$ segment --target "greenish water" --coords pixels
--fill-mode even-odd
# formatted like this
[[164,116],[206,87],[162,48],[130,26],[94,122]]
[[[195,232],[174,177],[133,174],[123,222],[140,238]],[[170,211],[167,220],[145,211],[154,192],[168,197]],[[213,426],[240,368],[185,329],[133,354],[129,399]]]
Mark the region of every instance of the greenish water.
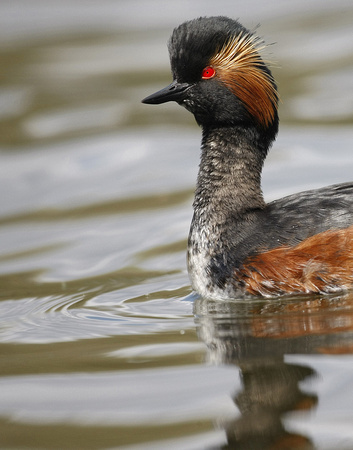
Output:
[[185,253],[199,154],[200,132],[189,113],[173,104],[156,108],[140,104],[142,98],[170,82],[166,41],[173,27],[188,18],[217,13],[237,17],[250,29],[261,23],[259,34],[274,44],[269,49],[281,95],[281,133],[266,163],[263,186],[267,200],[297,191],[353,179],[353,104],[353,7],[350,1],[262,2],[254,0],[235,6],[234,2],[180,1],[170,8],[160,1],[65,1],[15,0],[0,3],[0,448],[9,449],[262,449],[353,449],[353,392],[353,295],[242,302],[209,302],[192,294],[186,270]]

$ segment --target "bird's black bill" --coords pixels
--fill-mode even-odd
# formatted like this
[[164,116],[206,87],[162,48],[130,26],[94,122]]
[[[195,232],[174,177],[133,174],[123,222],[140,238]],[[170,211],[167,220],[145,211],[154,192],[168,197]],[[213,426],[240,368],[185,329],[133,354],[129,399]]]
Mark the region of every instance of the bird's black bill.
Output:
[[178,83],[177,81],[173,81],[170,85],[151,95],[143,99],[141,103],[150,104],[159,104],[171,101],[179,101],[183,100],[185,93],[190,86],[188,83]]

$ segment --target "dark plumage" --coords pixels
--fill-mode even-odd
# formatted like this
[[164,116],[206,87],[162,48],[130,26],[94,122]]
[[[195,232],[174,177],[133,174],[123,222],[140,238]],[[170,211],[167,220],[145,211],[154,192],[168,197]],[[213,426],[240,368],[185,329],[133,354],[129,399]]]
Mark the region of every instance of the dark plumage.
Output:
[[286,294],[335,292],[353,287],[353,182],[297,194],[266,204],[261,191],[261,173],[265,157],[278,132],[277,89],[271,73],[259,53],[264,43],[238,22],[225,17],[198,18],[184,23],[174,30],[169,43],[170,62],[174,81],[170,86],[144,99],[144,103],[156,104],[174,100],[193,113],[202,130],[202,152],[194,203],[194,214],[189,235],[188,252],[188,267],[193,288],[203,296],[215,298],[232,298],[248,295],[272,296]]

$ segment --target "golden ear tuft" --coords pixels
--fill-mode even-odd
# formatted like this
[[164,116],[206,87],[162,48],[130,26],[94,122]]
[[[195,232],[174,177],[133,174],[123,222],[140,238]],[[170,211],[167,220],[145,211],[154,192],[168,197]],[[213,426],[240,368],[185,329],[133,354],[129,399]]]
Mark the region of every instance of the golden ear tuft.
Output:
[[274,82],[271,73],[264,69],[265,63],[258,52],[267,47],[260,38],[254,35],[245,32],[234,37],[227,42],[210,61],[210,65],[215,69],[218,77],[244,104],[251,115],[263,126],[269,126],[275,118],[275,113],[277,108],[278,96]]

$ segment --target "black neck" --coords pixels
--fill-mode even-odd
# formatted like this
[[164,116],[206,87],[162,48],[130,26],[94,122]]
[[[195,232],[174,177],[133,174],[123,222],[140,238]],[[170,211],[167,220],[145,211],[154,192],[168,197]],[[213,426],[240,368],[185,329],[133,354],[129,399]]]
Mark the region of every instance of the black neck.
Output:
[[233,220],[241,217],[247,211],[255,209],[262,209],[265,205],[261,188],[261,173],[264,161],[270,144],[256,128],[232,127],[223,127],[203,130],[201,161],[199,171],[195,196],[194,207],[195,215],[206,213],[220,224],[231,215]]

